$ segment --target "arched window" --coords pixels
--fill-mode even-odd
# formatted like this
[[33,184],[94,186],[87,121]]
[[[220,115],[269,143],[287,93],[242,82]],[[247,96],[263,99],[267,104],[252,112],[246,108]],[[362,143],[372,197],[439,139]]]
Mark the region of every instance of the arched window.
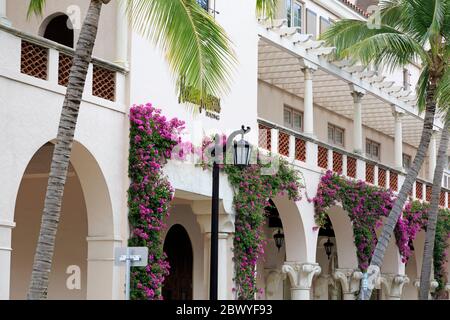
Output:
[[74,44],[74,33],[73,29],[72,24],[68,16],[64,14],[58,14],[49,17],[45,20],[41,28],[41,35],[45,38],[56,42],[62,45],[73,48]]

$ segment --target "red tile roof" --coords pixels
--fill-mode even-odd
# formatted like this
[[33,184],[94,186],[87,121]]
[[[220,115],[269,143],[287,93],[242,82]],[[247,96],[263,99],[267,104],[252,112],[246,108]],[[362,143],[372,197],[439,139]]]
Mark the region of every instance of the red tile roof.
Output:
[[349,7],[358,13],[365,17],[369,17],[370,16],[368,12],[357,6],[350,2],[351,1],[345,0],[339,0],[347,6]]

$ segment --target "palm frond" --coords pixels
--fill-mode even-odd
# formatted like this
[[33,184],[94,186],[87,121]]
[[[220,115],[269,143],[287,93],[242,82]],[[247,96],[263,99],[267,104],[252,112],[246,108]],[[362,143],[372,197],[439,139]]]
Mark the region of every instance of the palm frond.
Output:
[[30,18],[32,14],[39,15],[39,16],[43,14],[44,9],[46,2],[46,0],[30,0],[29,7],[28,5],[27,17]]
[[448,109],[450,105],[450,69],[448,66],[438,84],[436,91],[436,97],[439,110],[440,108],[443,112],[447,113]]
[[198,91],[200,99],[205,99],[210,95],[219,96],[226,92],[229,87],[231,70],[236,61],[231,46],[231,42],[224,31],[205,10],[201,8],[195,0],[136,0],[127,2],[127,12],[131,19],[132,27],[144,37],[150,40],[166,54],[166,58],[172,71],[177,79],[177,89],[180,90],[181,83]]
[[336,54],[338,58],[350,58],[354,60],[361,61],[364,65],[375,64],[384,64],[387,68],[392,70],[398,67],[418,60],[419,58],[427,60],[428,58],[422,46],[406,34],[388,25],[382,25],[374,29],[370,29],[365,21],[353,20],[348,19],[339,21],[325,32],[321,38],[325,40],[329,45],[336,47]]
[[278,1],[279,0],[257,0],[256,3],[256,9],[258,16],[263,16],[272,19],[275,17]]
[[417,106],[419,110],[420,111],[421,111],[425,110],[426,102],[426,96],[429,85],[429,75],[430,77],[429,69],[427,65],[425,65],[419,77],[416,89],[417,101]]

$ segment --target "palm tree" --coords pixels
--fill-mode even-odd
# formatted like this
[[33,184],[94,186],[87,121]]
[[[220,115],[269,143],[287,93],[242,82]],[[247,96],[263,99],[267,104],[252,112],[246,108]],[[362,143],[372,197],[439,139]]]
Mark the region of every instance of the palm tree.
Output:
[[449,132],[450,124],[447,116],[443,130],[442,130],[435,170],[434,174],[430,210],[428,214],[428,219],[424,249],[422,266],[420,279],[419,300],[428,300],[430,286],[430,282],[434,249],[436,229],[436,225],[438,217],[439,203],[442,183],[442,179],[444,168],[447,158],[447,153],[449,137]]
[[[394,229],[418,173],[422,166],[430,143],[437,103],[440,98],[444,98],[446,94],[444,89],[449,81],[450,75],[447,63],[450,52],[450,48],[445,41],[450,34],[450,0],[380,0],[380,25],[375,27],[364,21],[345,19],[338,22],[327,31],[323,36],[327,43],[336,47],[336,56],[341,57],[348,57],[365,65],[383,66],[387,70],[392,71],[413,62],[421,63],[422,69],[417,88],[418,106],[420,111],[425,111],[422,134],[416,156],[401,188],[396,201],[383,227],[381,235],[374,251],[368,271],[369,277],[378,276],[383,261],[385,253]],[[370,291],[366,297],[372,296]]]
[[[226,92],[231,67],[235,61],[229,40],[223,29],[198,4],[196,0],[137,0],[128,2],[127,11],[132,19],[132,25],[143,35],[147,37],[164,51],[172,71],[178,77],[177,88],[182,91],[181,84],[187,85],[202,101],[211,96],[218,96]],[[88,68],[96,38],[102,6],[108,4],[111,0],[91,0],[75,51],[74,58],[59,124],[56,145],[54,149],[45,200],[39,237],[33,265],[33,269],[27,297],[31,299],[45,299],[46,297],[54,250],[56,234],[60,217],[61,207],[76,125]],[[276,0],[257,0],[256,7],[258,13],[272,17],[275,10]],[[42,15],[47,0],[30,0],[28,16],[35,14]]]

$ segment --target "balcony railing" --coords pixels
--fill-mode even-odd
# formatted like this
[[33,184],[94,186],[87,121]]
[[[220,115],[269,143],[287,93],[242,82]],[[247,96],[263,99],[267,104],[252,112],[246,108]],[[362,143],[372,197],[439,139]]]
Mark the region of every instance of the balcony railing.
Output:
[[[341,174],[349,178],[361,180],[369,184],[392,190],[395,194],[400,190],[405,178],[405,173],[389,166],[365,157],[359,154],[349,152],[338,147],[330,145],[316,139],[291,130],[265,120],[259,119],[259,147],[275,154],[279,154],[298,166],[302,167],[322,173],[328,170]],[[421,179],[417,179],[410,194],[411,198],[419,201],[430,202],[431,198],[432,183]],[[449,196],[450,198],[450,191],[444,184],[438,204],[442,207],[450,207]]]
[[[50,89],[63,93],[68,84],[70,70],[73,63],[74,50],[43,38],[24,33],[12,28],[0,25],[0,38],[2,42],[0,49],[0,70],[4,76]],[[98,104],[111,106],[124,103],[125,91],[125,76],[128,71],[120,66],[104,60],[93,58],[89,66],[84,93],[84,98]]]

